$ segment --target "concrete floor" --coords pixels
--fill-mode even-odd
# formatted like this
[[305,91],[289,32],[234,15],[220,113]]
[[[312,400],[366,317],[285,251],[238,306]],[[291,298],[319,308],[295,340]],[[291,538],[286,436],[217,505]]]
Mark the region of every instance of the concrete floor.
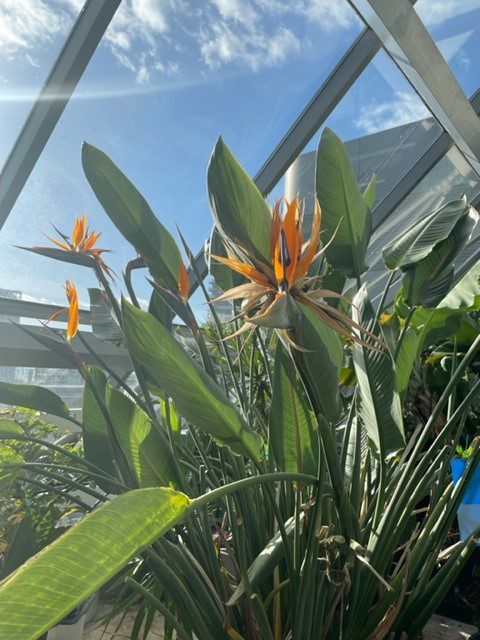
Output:
[[[474,628],[440,616],[434,616],[424,632],[424,640],[465,640],[477,630]],[[135,615],[135,610],[128,613],[123,622],[118,630],[115,629],[119,623],[119,619],[112,621],[104,633],[104,625],[98,628],[94,628],[91,624],[86,632],[85,640],[129,640],[131,630]],[[148,636],[149,640],[159,640],[163,638],[163,623],[161,618],[159,617]]]

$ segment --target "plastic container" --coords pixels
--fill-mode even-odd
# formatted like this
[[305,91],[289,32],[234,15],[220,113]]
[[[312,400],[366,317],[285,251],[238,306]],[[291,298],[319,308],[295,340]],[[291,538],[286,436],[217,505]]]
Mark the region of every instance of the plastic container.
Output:
[[[465,540],[480,524],[480,465],[478,465],[474,471],[463,496],[457,512],[460,535],[461,540]],[[451,462],[452,477],[455,484],[459,482],[465,470],[469,460],[466,458],[453,458]]]
[[47,640],[83,640],[84,629],[88,611],[92,604],[97,599],[95,594],[89,598],[76,608],[61,621],[61,623],[49,631],[47,636]]

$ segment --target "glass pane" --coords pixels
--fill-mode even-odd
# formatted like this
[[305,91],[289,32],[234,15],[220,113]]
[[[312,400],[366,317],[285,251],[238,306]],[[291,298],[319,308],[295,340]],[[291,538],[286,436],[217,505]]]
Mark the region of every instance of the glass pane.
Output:
[[[443,130],[425,107],[396,66],[384,52],[380,51],[328,118],[326,125],[335,131],[346,144],[348,153],[361,188],[365,188],[374,172],[377,176],[377,203],[381,201],[439,135]],[[313,212],[315,153],[323,128],[309,144],[303,154],[293,163],[286,176],[285,187],[287,197],[291,197],[299,191],[306,200],[306,211]]]
[[4,161],[60,50],[83,4],[82,0],[30,0],[18,2],[0,2],[0,164]]
[[[372,298],[380,294],[387,277],[384,264],[381,259],[381,251],[384,245],[400,234],[413,223],[421,219],[424,215],[433,211],[445,203],[458,198],[465,192],[469,201],[473,200],[480,192],[480,185],[478,177],[462,157],[458,150],[454,147],[447,154],[417,186],[398,208],[387,218],[373,235],[367,257],[367,263],[372,266],[366,276],[370,286],[370,291]],[[474,233],[476,238],[480,233],[480,229],[476,229]],[[461,264],[463,257],[458,257],[456,263]]]
[[418,0],[414,6],[445,59],[448,63],[465,93],[469,97],[480,87],[480,74],[478,70],[478,61],[480,54],[480,0],[443,0],[432,2],[432,0]]
[[[141,13],[142,3],[123,2],[102,45],[98,49],[0,235],[1,260],[0,279],[31,298],[63,303],[62,284],[68,276],[78,285],[81,299],[86,301],[86,287],[96,285],[89,271],[22,252],[11,245],[48,244],[40,232],[54,233],[49,223],[70,234],[73,216],[86,211],[92,228],[102,232],[101,246],[115,250],[106,257],[119,277],[126,262],[135,255],[116,231],[94,197],[84,176],[79,158],[83,139],[106,151],[139,188],[155,212],[174,234],[176,221],[193,249],[199,250],[210,230],[211,222],[204,175],[216,137],[221,133],[237,157],[254,174],[363,27],[346,0],[329,3],[286,3],[254,1],[247,3],[175,3],[155,4],[157,10]],[[140,297],[147,301],[150,289],[142,273],[136,277]]]
[[83,381],[77,370],[70,369],[0,366],[0,380],[14,383],[39,385],[49,389],[61,397],[67,405],[73,411],[80,411],[82,406],[83,385]]

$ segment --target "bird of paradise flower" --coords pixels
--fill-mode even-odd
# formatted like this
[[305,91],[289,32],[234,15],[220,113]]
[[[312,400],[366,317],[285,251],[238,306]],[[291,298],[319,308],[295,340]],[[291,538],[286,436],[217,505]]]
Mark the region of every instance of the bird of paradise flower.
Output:
[[[315,288],[318,276],[309,276],[308,272],[312,264],[325,251],[326,246],[320,248],[321,224],[321,211],[319,203],[315,202],[310,238],[303,243],[303,224],[304,210],[298,197],[289,202],[282,198],[277,201],[273,207],[270,236],[270,263],[261,261],[246,250],[226,241],[229,257],[210,256],[247,278],[250,282],[234,287],[217,297],[212,303],[224,300],[242,299],[240,316],[245,319],[243,326],[229,338],[253,330],[259,325],[278,329],[288,343],[297,348],[301,348],[292,341],[288,330],[293,328],[298,311],[294,302],[300,303],[312,309],[324,324],[353,341],[374,348],[371,343],[366,343],[361,336],[369,336],[377,346],[384,344],[381,340],[359,325],[344,313],[325,301],[330,298],[342,298],[342,294],[323,288]],[[282,209],[285,205],[285,213],[282,218]]]

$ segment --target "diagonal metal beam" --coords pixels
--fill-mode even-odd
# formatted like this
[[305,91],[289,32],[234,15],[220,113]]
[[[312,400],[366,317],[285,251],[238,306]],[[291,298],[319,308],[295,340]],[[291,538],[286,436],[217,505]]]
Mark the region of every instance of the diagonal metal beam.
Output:
[[6,161],[0,174],[0,230],[7,218],[66,106],[76,86],[118,7],[122,0],[87,0],[76,20],[42,88]]
[[449,134],[459,150],[478,175],[480,175],[480,121],[461,88],[459,84],[409,0],[348,0],[363,19],[378,36],[384,47],[412,85],[430,111]]
[[[444,130],[432,143],[424,152],[418,160],[409,169],[404,175],[375,207],[372,212],[373,231],[375,231],[396,209],[401,203],[454,145],[454,142],[448,133]],[[470,102],[477,116],[480,116],[480,88],[472,97]]]

